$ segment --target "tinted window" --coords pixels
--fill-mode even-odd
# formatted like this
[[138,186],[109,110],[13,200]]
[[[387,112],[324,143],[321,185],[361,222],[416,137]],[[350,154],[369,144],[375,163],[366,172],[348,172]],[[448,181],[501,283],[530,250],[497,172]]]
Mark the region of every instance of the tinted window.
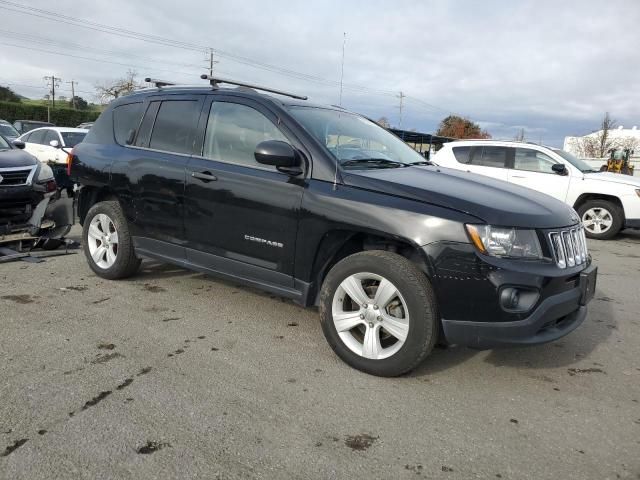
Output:
[[504,168],[506,164],[508,149],[507,147],[487,146],[483,146],[472,153],[469,163],[473,165],[500,168]]
[[44,140],[46,135],[48,131],[46,128],[42,130],[33,131],[30,135],[29,138],[29,142],[31,143],[40,144],[44,144]]
[[156,117],[160,105],[160,101],[152,101],[149,105],[139,129],[138,135],[136,137],[135,146],[146,147],[148,146],[151,133]]
[[53,130],[47,130],[43,143],[48,146],[50,145],[50,142],[55,140],[59,142],[60,140],[57,132]]
[[187,154],[192,153],[193,133],[193,126],[199,111],[199,105],[197,101],[193,100],[179,101],[163,101],[160,107],[153,129],[150,142],[150,148],[165,151]]
[[133,138],[140,122],[142,114],[142,103],[133,103],[116,107],[113,113],[114,133],[116,142],[122,145],[127,145],[130,138]]
[[472,148],[478,148],[476,147],[463,146],[465,147],[455,147],[452,149],[456,159],[459,163],[468,164],[470,160],[470,155]]
[[245,105],[221,102],[213,102],[208,120],[203,152],[203,156],[212,159],[252,166],[263,166],[257,163],[254,156],[255,148],[261,141],[274,140],[288,141],[273,123],[258,111]]
[[64,145],[67,147],[75,147],[78,143],[82,142],[86,135],[86,132],[60,132],[63,139]]
[[0,123],[0,135],[7,136],[15,137],[19,136],[19,134],[12,125],[11,125],[7,123]]
[[545,154],[535,150],[523,148],[515,148],[514,169],[528,171],[546,173],[553,173],[552,166],[556,163],[558,163]]

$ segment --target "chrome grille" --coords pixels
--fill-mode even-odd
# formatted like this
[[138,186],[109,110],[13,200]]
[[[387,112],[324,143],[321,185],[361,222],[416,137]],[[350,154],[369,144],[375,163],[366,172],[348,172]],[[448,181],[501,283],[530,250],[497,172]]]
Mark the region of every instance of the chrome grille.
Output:
[[585,263],[588,256],[587,244],[584,229],[581,225],[576,227],[556,232],[548,233],[550,242],[555,261],[558,267],[563,268],[572,267]]
[[31,181],[37,166],[27,167],[0,168],[0,187],[13,186],[20,186],[29,184]]

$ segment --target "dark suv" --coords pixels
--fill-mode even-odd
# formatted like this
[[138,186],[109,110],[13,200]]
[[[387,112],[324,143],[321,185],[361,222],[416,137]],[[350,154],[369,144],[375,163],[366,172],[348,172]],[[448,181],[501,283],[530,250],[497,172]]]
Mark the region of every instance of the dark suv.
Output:
[[222,88],[214,81],[212,87],[173,87],[148,89],[116,100],[105,110],[71,157],[71,175],[81,186],[77,210],[83,227],[84,250],[91,269],[102,278],[117,279],[135,274],[142,257],[150,257],[267,290],[307,306],[319,305],[322,327],[329,344],[342,359],[354,367],[375,375],[394,376],[415,368],[438,342],[485,348],[542,343],[562,337],[582,323],[595,288],[596,270],[588,253],[584,232],[574,210],[553,198],[518,186],[458,171],[435,167],[395,136],[368,119],[336,107],[327,107],[262,94],[245,88]]

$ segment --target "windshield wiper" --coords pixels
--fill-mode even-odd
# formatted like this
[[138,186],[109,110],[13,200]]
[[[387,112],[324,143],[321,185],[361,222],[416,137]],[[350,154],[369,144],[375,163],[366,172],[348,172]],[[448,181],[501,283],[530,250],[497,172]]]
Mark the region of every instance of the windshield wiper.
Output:
[[361,159],[353,159],[340,163],[344,167],[363,164],[368,165],[375,168],[394,168],[406,166],[403,163],[381,158],[363,158]]
[[408,165],[415,166],[433,166],[434,164],[433,162],[424,160],[426,161],[418,161],[409,163]]

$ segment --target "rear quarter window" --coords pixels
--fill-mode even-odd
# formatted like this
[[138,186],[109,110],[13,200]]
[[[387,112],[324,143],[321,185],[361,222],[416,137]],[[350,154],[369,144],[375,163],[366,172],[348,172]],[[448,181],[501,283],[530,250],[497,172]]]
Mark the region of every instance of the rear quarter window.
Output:
[[470,152],[473,147],[467,146],[462,146],[460,147],[456,147],[452,148],[455,159],[460,163],[464,164],[468,164],[470,160]]
[[141,101],[137,103],[134,103],[118,106],[113,109],[113,116],[114,134],[116,142],[121,145],[128,145],[135,136],[136,131],[140,123],[143,111],[143,105]]

